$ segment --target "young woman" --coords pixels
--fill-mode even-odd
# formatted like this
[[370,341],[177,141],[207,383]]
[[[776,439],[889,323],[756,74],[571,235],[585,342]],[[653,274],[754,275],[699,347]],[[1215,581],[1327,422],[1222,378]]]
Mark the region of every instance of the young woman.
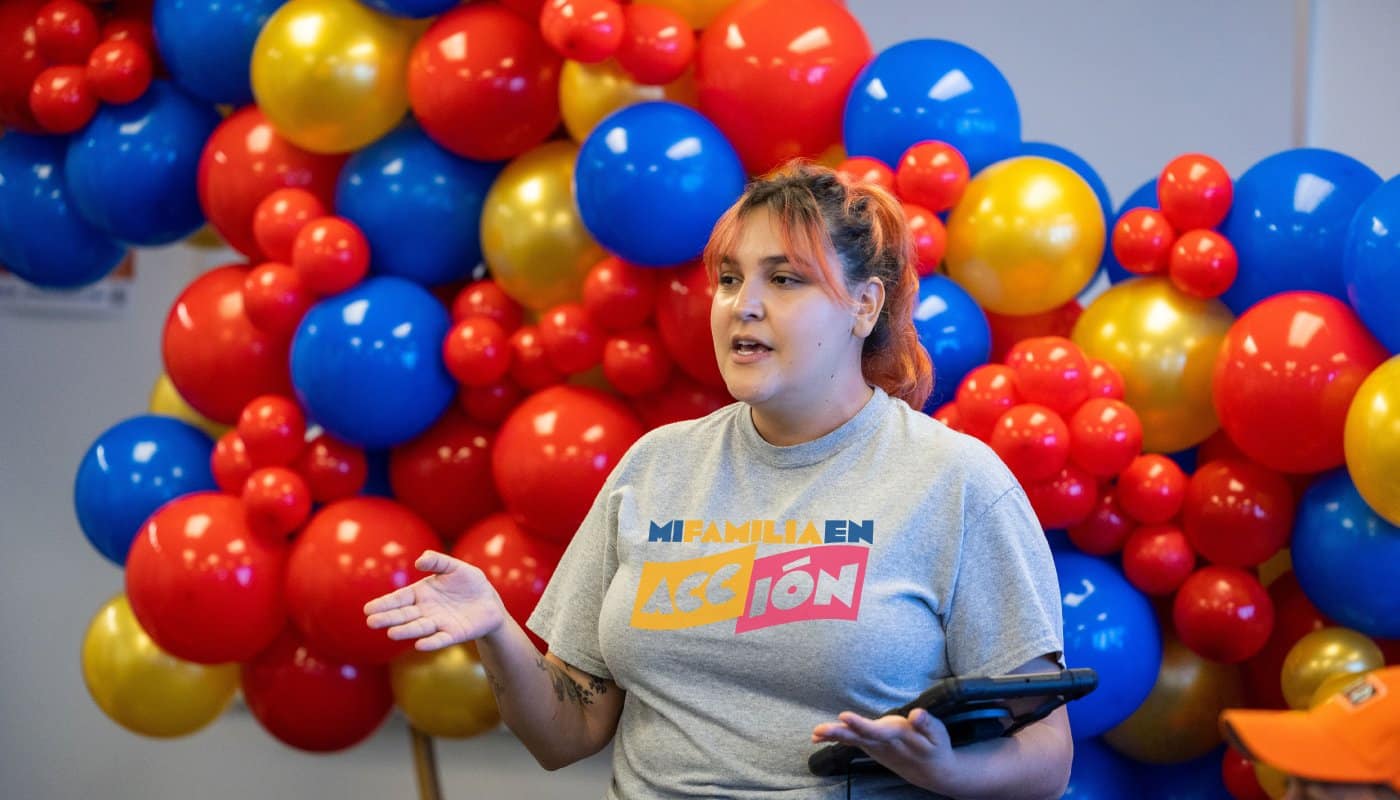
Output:
[[[919,709],[906,717],[871,717],[909,701],[939,677],[1057,670],[1062,648],[1060,597],[1048,546],[1018,482],[987,447],[919,413],[931,387],[931,367],[911,324],[918,289],[911,242],[898,201],[877,187],[849,184],[829,169],[797,164],[752,184],[716,227],[704,257],[717,285],[710,318],[716,356],[735,403],[704,418],[658,428],[637,442],[610,475],[528,623],[550,646],[542,656],[508,615],[480,570],[436,552],[424,553],[417,566],[436,574],[367,604],[368,623],[425,651],[475,639],[505,721],[545,768],[560,768],[614,743],[612,798],[695,797],[770,798],[871,797],[1058,798],[1066,785],[1073,748],[1063,709],[1013,736],[953,750],[941,723]],[[830,741],[857,744],[895,773],[847,780],[815,777],[807,770],[807,756]]]

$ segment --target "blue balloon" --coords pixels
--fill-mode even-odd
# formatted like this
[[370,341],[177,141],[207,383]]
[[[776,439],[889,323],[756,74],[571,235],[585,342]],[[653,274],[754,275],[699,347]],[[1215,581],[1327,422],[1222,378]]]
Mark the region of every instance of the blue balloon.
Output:
[[1400,528],[1380,517],[1367,504],[1344,469],[1337,470],[1315,481],[1305,494],[1299,506],[1291,542],[1293,569],[1305,594],[1321,612],[1340,624],[1377,638],[1400,638],[1400,549]]
[[1238,274],[1234,283],[1220,298],[1236,316],[1264,298],[1284,291],[1312,290],[1346,301],[1342,262],[1349,225],[1360,204],[1382,183],[1380,177],[1363,163],[1341,153],[1317,148],[1299,148],[1270,155],[1246,171],[1235,183],[1233,205],[1220,230],[1229,239],[1238,256]]
[[367,5],[385,13],[401,17],[416,18],[424,18],[433,16],[443,13],[457,5],[461,0],[360,0]]
[[1141,789],[1133,796],[1148,800],[1232,800],[1232,796],[1225,786],[1221,767],[1224,756],[1223,746],[1188,762],[1165,765],[1144,764],[1137,767],[1137,779]]
[[371,278],[345,292],[325,299],[308,310],[291,341],[290,367],[293,387],[308,416],[333,435],[364,448],[383,449],[411,439],[432,425],[452,401],[457,388],[442,362],[441,345],[451,325],[447,310],[425,289],[401,278],[380,276]]
[[336,211],[362,229],[371,247],[373,272],[399,276],[429,287],[467,278],[482,258],[479,230],[485,196],[502,165],[469,160],[448,152],[429,139],[416,124],[409,122],[349,158],[340,175],[336,195]]
[[900,42],[877,55],[857,76],[845,104],[843,127],[845,151],[851,156],[869,156],[896,166],[905,150],[923,140],[937,140],[949,143],[962,153],[974,174],[986,166],[1019,153],[1021,140],[1020,114],[1014,92],[1004,76],[987,58],[966,46],[946,40],[922,39]]
[[1343,276],[1349,301],[1367,327],[1391,353],[1400,353],[1400,299],[1400,177],[1395,177],[1385,183],[1364,200],[1350,223],[1342,258]]
[[390,478],[390,466],[391,450],[369,450],[365,452],[367,463],[367,474],[366,481],[360,492],[361,495],[395,499]]
[[987,363],[991,349],[991,332],[985,313],[963,288],[947,277],[935,274],[921,279],[919,285],[919,299],[914,311],[914,324],[920,341],[930,356],[934,370],[934,390],[923,408],[927,413],[952,400],[964,376],[977,366]]
[[148,414],[127,419],[104,431],[88,449],[77,471],[74,487],[74,503],[79,524],[86,537],[102,555],[119,566],[124,565],[131,545],[147,518],[167,501],[192,492],[218,490],[209,465],[214,442],[202,431],[176,418]]
[[213,109],[202,105],[166,81],[155,81],[140,99],[126,105],[103,105],[88,125],[70,140],[65,166],[74,204],[86,219],[105,233],[123,242],[145,246],[169,244],[188,236],[205,223],[197,192],[198,167],[205,144],[221,118]]
[[1193,447],[1165,455],[1177,464],[1188,477],[1196,471],[1198,464],[1197,454],[1198,454],[1197,448]]
[[1077,552],[1077,548],[1069,538],[1066,530],[1062,529],[1050,529],[1045,531],[1046,538],[1052,552],[1065,550],[1066,551]]
[[[1130,209],[1142,207],[1158,209],[1159,205],[1157,194],[1157,178],[1151,178],[1128,196],[1112,218],[1108,228],[1108,237],[1111,242],[1112,231],[1118,220]],[[1138,276],[1122,267],[1116,259],[1110,245],[1104,251],[1103,264],[1107,272],[1111,284],[1116,284]]]
[[584,226],[601,245],[632,263],[648,266],[665,266],[684,262],[700,255],[717,220],[742,193],[746,177],[737,153],[712,122],[693,109],[672,102],[647,102],[624,108],[603,119],[582,143],[575,171],[575,197]]
[[251,59],[258,34],[269,18],[286,0],[156,0],[152,9],[152,22],[160,56],[176,83],[204,101],[238,106],[254,102],[250,74]]
[[1061,592],[1064,622],[1065,660],[1069,667],[1088,667],[1097,670],[1099,685],[1091,694],[1068,705],[1072,729],[1075,739],[1097,736],[1116,726],[1133,713],[1149,695],[1159,672],[1162,652],[1160,629],[1148,599],[1128,583],[1120,571],[1104,560],[1080,553],[1061,551],[1053,553]]
[[1075,800],[1118,800],[1136,795],[1138,787],[1134,763],[1110,748],[1097,738],[1076,738],[1070,780],[1063,798]]
[[81,217],[72,206],[64,168],[65,139],[58,137],[37,137],[11,131],[0,137],[0,263],[27,282],[45,288],[76,288],[100,280],[120,264],[125,254],[125,248]]
[[1072,151],[1057,145],[1040,142],[1023,142],[1018,155],[1028,155],[1048,158],[1071,168],[1086,181],[1099,200],[1106,222],[1111,222],[1114,216],[1113,207],[1108,189],[1096,170],[1084,159]]

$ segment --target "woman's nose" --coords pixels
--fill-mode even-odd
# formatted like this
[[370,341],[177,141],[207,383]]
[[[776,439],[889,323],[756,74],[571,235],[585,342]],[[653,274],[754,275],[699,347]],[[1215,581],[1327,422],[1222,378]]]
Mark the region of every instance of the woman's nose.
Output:
[[740,289],[734,303],[734,309],[736,316],[742,319],[757,319],[763,317],[763,300],[761,290],[750,283],[745,283]]

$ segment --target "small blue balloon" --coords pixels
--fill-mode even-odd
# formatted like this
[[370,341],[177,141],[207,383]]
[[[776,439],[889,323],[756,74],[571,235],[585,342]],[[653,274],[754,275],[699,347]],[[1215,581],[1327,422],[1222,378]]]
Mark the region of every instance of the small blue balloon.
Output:
[[1233,205],[1221,229],[1238,255],[1238,272],[1235,282],[1220,298],[1236,316],[1266,297],[1285,291],[1311,290],[1346,301],[1342,262],[1349,225],[1359,206],[1382,183],[1379,175],[1358,160],[1337,152],[1314,148],[1299,148],[1271,155],[1250,168],[1235,182]]
[[191,234],[205,222],[197,193],[198,167],[204,146],[220,119],[217,112],[189,97],[168,81],[154,81],[146,93],[136,101],[122,105],[104,105],[85,128],[73,137],[67,149],[66,169],[74,204],[88,221],[115,239],[136,245],[151,246],[173,243]]
[[76,288],[100,280],[120,264],[126,248],[81,217],[73,206],[65,175],[64,160],[66,141],[60,137],[37,137],[11,131],[0,137],[0,263],[27,282],[45,288]]
[[1198,465],[1197,454],[1197,448],[1193,447],[1165,455],[1177,464],[1188,477],[1196,471]]
[[1224,756],[1223,746],[1190,761],[1167,765],[1142,764],[1137,767],[1137,778],[1141,789],[1133,796],[1148,800],[1234,800],[1225,786],[1221,769]]
[[204,101],[239,106],[253,101],[250,73],[251,58],[258,35],[269,18],[286,0],[156,0],[152,9],[152,23],[160,56],[176,83]]
[[367,464],[367,474],[366,481],[360,492],[361,495],[380,497],[388,499],[395,499],[390,478],[390,466],[391,450],[369,450],[365,452]]
[[746,175],[736,152],[715,125],[695,110],[675,103],[658,101],[629,106],[603,119],[582,143],[575,171],[575,194],[582,222],[598,243],[628,261],[644,266],[667,266],[699,257],[718,218],[733,204],[743,190]]
[[1073,735],[1077,738],[1099,736],[1128,718],[1146,699],[1156,682],[1162,655],[1160,628],[1149,601],[1112,565],[1099,558],[1075,552],[1058,551],[1054,555],[1061,593],[1064,622],[1065,660],[1069,667],[1088,667],[1097,670],[1099,684],[1091,694],[1068,705]]
[[1345,469],[1332,472],[1312,483],[1299,505],[1291,543],[1293,569],[1305,594],[1321,612],[1339,624],[1381,639],[1400,638],[1400,549],[1400,528],[1377,515],[1361,496]]
[[406,278],[428,287],[467,278],[482,258],[479,230],[485,196],[503,164],[472,161],[448,152],[429,139],[416,124],[409,122],[349,158],[340,175],[336,195],[336,211],[362,229],[371,247],[373,273]]
[[1118,800],[1134,796],[1139,787],[1136,781],[1134,764],[1096,738],[1080,738],[1075,730],[1074,753],[1069,784],[1062,798],[1077,800]]
[[1364,200],[1350,223],[1343,255],[1343,273],[1348,299],[1366,326],[1391,353],[1400,353],[1400,296],[1400,177],[1395,177],[1383,184]]
[[963,288],[947,277],[935,274],[921,279],[919,285],[919,299],[914,311],[914,323],[920,341],[930,356],[934,370],[933,392],[924,408],[927,413],[952,400],[964,376],[977,366],[987,363],[991,349],[991,332],[985,313]]
[[955,146],[965,157],[973,174],[993,163],[1018,154],[1021,141],[1020,111],[1013,90],[1001,72],[980,53],[954,41],[920,38],[899,43],[880,53],[858,73],[846,101],[843,124],[845,150],[851,156],[869,156],[896,166],[905,150],[923,140],[940,140]]
[[445,12],[459,4],[460,0],[360,0],[367,5],[385,13],[397,16],[411,18],[424,18],[434,16]]
[[402,278],[375,276],[343,293],[325,299],[308,310],[292,340],[290,361],[293,388],[309,416],[334,436],[362,447],[381,449],[409,440],[430,427],[452,401],[457,387],[442,362],[440,347],[451,325],[447,310],[425,289]]
[[74,487],[74,503],[78,522],[85,536],[100,553],[118,566],[124,565],[130,547],[147,518],[167,501],[192,492],[218,490],[209,465],[214,442],[202,431],[176,418],[148,414],[127,419],[104,431],[88,449],[78,467]]
[[1098,198],[1106,221],[1111,221],[1113,217],[1113,207],[1108,189],[1096,170],[1084,159],[1077,154],[1061,146],[1040,142],[1023,142],[1018,155],[1032,155],[1050,159],[1069,167],[1085,180]]

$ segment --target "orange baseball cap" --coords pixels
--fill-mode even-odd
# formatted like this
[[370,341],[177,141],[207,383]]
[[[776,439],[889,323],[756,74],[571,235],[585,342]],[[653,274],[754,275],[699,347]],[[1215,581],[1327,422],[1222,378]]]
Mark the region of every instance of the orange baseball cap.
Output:
[[1227,739],[1248,757],[1295,776],[1310,780],[1343,783],[1384,784],[1400,792],[1400,667],[1391,667],[1360,676],[1321,705],[1306,711],[1226,710],[1220,720]]

